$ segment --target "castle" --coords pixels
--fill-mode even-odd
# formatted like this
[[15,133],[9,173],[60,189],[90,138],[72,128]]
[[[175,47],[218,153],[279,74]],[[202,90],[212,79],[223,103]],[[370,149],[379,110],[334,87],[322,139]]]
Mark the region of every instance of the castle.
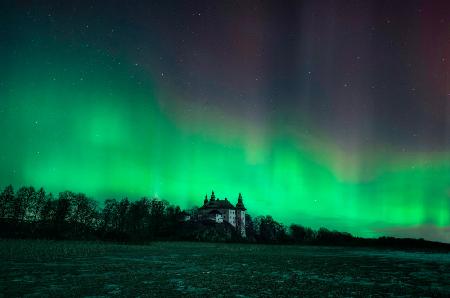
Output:
[[199,219],[213,220],[217,223],[227,222],[237,229],[237,230],[241,235],[242,237],[246,237],[245,228],[245,213],[246,209],[244,205],[241,193],[239,193],[238,200],[236,206],[234,206],[229,202],[227,198],[221,200],[215,197],[214,191],[212,191],[209,201],[206,194],[205,197],[203,206],[198,209],[198,215]]

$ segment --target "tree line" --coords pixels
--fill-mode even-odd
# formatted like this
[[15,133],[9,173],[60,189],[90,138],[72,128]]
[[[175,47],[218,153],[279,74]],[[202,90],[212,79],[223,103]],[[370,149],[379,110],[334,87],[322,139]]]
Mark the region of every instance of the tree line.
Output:
[[8,185],[0,194],[0,219],[3,226],[1,230],[1,236],[8,237],[24,237],[70,239],[94,239],[128,241],[143,241],[161,238],[173,234],[180,220],[181,212],[179,206],[174,206],[163,200],[145,198],[135,201],[131,201],[126,198],[119,201],[115,199],[107,199],[101,209],[95,200],[88,198],[85,194],[68,191],[61,192],[55,197],[52,193],[48,193],[42,188],[36,190],[33,186],[21,187],[15,192],[12,186]]
[[334,231],[323,228],[316,230],[296,224],[286,226],[278,222],[270,215],[253,217],[246,213],[246,238],[241,238],[239,233],[228,223],[218,224],[214,222],[201,220],[185,220],[186,213],[177,206],[171,204],[165,200],[144,197],[135,201],[124,198],[120,200],[112,199],[105,200],[103,206],[99,206],[97,202],[84,194],[67,191],[61,192],[56,196],[42,188],[36,189],[32,186],[20,187],[16,192],[12,186],[8,184],[0,194],[0,237],[19,238],[63,239],[86,240],[105,240],[125,242],[143,242],[155,240],[177,240],[262,243],[267,244],[298,244],[331,245],[382,246],[413,247],[425,248],[430,246],[443,248],[449,250],[449,244],[412,239],[400,239],[389,237],[381,237],[377,239],[369,239],[354,237],[350,233]]

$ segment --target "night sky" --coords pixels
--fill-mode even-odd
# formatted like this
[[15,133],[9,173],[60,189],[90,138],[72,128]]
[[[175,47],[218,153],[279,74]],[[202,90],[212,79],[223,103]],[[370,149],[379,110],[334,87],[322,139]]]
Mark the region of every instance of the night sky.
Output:
[[186,208],[201,204],[205,194],[214,190],[218,197],[236,201],[240,191],[251,216],[270,214],[286,225],[294,222],[315,228],[322,226],[364,236],[386,235],[419,237],[450,242],[450,1],[153,1],[2,1],[0,7],[0,186],[35,185],[56,193],[67,189],[85,193],[101,202],[108,197],[137,199],[143,196],[162,198]]

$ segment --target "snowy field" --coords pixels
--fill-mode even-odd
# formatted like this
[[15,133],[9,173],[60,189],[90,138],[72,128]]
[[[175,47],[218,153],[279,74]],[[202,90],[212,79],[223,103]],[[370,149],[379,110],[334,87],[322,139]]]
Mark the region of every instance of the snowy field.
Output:
[[318,297],[406,297],[410,296],[441,297],[450,297],[450,254],[427,253],[353,248],[247,245],[235,244],[185,243],[180,242],[156,243],[145,246],[119,245],[103,243],[61,242],[30,240],[0,240],[0,297],[26,296],[31,297],[103,297],[116,296],[149,297],[171,297],[175,296],[194,297],[214,296],[219,297],[292,297],[308,295]]

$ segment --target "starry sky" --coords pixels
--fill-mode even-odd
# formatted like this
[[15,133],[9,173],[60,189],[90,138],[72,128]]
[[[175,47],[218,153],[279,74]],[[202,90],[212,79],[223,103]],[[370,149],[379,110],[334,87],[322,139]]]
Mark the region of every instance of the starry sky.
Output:
[[286,225],[294,222],[315,228],[323,226],[369,237],[384,235],[422,238],[450,242],[450,3],[446,1],[11,1],[2,1],[0,8],[0,184],[42,186],[55,193],[68,189],[85,193],[101,202],[109,197],[137,199],[143,196],[164,198],[186,209],[201,203],[205,194],[214,190],[218,197],[235,201],[240,191],[251,216],[270,214]]

